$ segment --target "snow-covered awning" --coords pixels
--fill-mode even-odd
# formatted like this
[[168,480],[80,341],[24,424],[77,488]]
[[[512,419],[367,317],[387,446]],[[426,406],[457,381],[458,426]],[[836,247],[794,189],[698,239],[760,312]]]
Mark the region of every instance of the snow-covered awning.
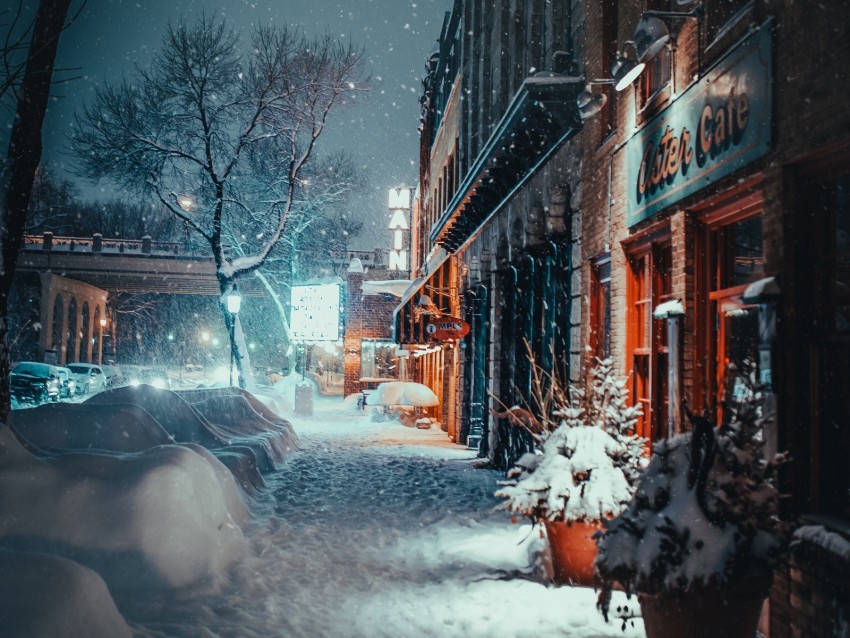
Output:
[[549,73],[528,78],[523,82],[488,141],[470,169],[460,187],[431,232],[430,240],[442,246],[449,252],[454,253],[471,240],[493,215],[497,213],[562,144],[581,130],[582,124],[576,101],[577,96],[585,87],[585,77],[572,77]]
[[409,280],[386,280],[382,281],[362,281],[362,295],[369,295],[388,294],[402,299],[404,294],[410,287],[413,281]]

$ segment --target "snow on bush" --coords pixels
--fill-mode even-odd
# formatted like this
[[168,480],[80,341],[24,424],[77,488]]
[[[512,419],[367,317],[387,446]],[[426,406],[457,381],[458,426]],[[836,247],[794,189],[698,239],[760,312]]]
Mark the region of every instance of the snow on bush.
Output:
[[599,551],[596,567],[604,582],[600,603],[603,613],[607,612],[605,598],[613,583],[618,583],[629,592],[661,593],[686,591],[696,586],[725,583],[752,576],[768,576],[783,552],[788,528],[778,517],[778,493],[773,482],[776,466],[785,459],[781,455],[769,461],[764,458],[762,398],[750,377],[741,381],[737,387],[745,389],[730,410],[728,420],[716,430],[706,418],[693,418],[694,431],[656,443],[650,464],[642,476],[635,496],[621,515],[605,524],[606,530],[598,541]]
[[619,514],[632,497],[636,486],[642,460],[643,439],[633,432],[641,407],[628,404],[627,378],[620,378],[613,374],[611,360],[598,361],[590,371],[588,389],[570,386],[565,393],[554,376],[545,377],[550,392],[542,391],[542,372],[534,361],[537,396],[549,396],[548,402],[534,401],[539,412],[544,403],[550,414],[540,414],[539,422],[549,424],[556,418],[561,419],[553,431],[546,430],[536,435],[537,451],[523,455],[508,473],[508,479],[495,495],[507,500],[502,507],[534,519],[573,522],[605,519]]

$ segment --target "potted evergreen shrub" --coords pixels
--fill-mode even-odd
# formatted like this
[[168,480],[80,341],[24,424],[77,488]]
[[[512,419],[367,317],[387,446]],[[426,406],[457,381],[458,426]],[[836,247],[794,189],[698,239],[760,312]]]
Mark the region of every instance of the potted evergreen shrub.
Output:
[[736,379],[723,422],[717,429],[707,418],[690,416],[693,431],[657,443],[632,501],[621,515],[605,523],[605,530],[598,538],[599,554],[595,565],[602,584],[598,605],[607,618],[611,587],[622,587],[629,594],[637,593],[648,638],[663,638],[669,636],[751,638],[755,633],[761,608],[770,586],[773,571],[785,550],[789,526],[778,517],[779,494],[774,484],[775,470],[785,459],[784,454],[765,460],[763,453],[763,397],[751,373]]
[[553,561],[555,581],[562,584],[592,584],[596,546],[592,536],[600,529],[601,521],[617,516],[631,499],[636,488],[643,459],[644,440],[633,431],[641,409],[628,403],[627,379],[613,375],[611,359],[595,362],[588,375],[589,382],[585,388],[564,385],[533,362],[535,394],[532,401],[537,423],[544,425],[533,432],[536,450],[520,457],[495,495],[506,500],[502,506],[515,514],[525,516],[545,526]]

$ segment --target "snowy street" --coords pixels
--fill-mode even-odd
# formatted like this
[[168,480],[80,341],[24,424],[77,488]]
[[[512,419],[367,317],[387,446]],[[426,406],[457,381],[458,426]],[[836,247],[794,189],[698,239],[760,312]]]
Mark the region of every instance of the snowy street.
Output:
[[[568,636],[573,638],[643,636],[640,619],[623,633],[620,620],[606,624],[595,607],[596,593],[590,589],[546,586],[544,577],[532,569],[533,559],[543,544],[536,529],[511,523],[507,511],[494,511],[498,472],[473,468],[474,453],[451,443],[440,429],[418,430],[393,422],[378,423],[354,411],[337,398],[321,398],[312,417],[292,418],[303,448],[290,456],[282,470],[266,477],[270,490],[251,506],[254,515],[246,530],[251,550],[227,583],[214,590],[116,596],[117,606],[140,637],[399,636]],[[616,597],[612,609],[624,601]]]

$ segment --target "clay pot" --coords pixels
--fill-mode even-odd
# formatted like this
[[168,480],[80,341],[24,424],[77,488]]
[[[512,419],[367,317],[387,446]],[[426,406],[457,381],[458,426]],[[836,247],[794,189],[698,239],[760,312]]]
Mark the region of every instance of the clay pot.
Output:
[[697,587],[687,592],[653,595],[638,593],[647,638],[679,638],[685,636],[692,638],[753,638],[758,626],[761,610],[770,587],[770,577],[761,577],[721,586]]
[[592,586],[594,579],[594,562],[597,555],[597,548],[592,536],[603,527],[600,521],[566,523],[566,522],[545,520],[544,523],[552,555],[554,574],[554,582],[563,585],[579,585]]

